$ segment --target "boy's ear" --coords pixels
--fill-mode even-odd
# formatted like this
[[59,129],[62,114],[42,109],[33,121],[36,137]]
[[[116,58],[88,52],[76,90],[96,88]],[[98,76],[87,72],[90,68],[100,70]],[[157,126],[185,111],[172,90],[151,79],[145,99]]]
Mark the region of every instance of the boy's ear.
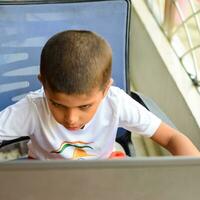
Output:
[[42,78],[41,74],[38,74],[38,79],[42,84],[43,86],[44,82],[42,79]]
[[42,74],[37,74],[39,75],[37,77],[40,82],[42,82],[41,78],[42,80],[41,75]]
[[108,82],[104,90],[103,94],[105,97],[109,89],[113,83],[113,79],[111,78]]
[[40,81],[44,88],[44,85],[45,87],[44,81],[40,73],[38,76],[38,80]]

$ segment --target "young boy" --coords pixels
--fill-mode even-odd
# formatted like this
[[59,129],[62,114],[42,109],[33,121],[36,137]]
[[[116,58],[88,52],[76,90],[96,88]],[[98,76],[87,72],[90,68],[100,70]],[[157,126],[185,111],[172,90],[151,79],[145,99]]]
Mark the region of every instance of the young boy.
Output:
[[187,137],[170,127],[131,98],[122,90],[116,87],[112,86],[111,72],[112,58],[112,50],[108,43],[102,38],[93,32],[85,31],[72,30],[59,33],[48,40],[43,49],[41,54],[40,73],[38,77],[44,87],[37,91],[31,93],[17,103],[8,107],[0,113],[0,140],[13,139],[20,136],[28,135],[31,139],[28,145],[29,149],[29,157],[36,159],[107,159],[112,154],[118,127],[122,127],[130,131],[136,131],[151,138],[175,155],[199,155],[199,152]]

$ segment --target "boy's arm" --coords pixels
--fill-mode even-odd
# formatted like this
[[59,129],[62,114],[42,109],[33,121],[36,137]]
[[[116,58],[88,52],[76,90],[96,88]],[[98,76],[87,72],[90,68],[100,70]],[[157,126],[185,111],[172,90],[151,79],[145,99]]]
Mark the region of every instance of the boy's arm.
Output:
[[168,150],[174,155],[181,155],[200,156],[200,152],[198,150],[187,137],[183,134],[164,123],[162,122],[159,127],[155,133],[151,138],[153,140]]

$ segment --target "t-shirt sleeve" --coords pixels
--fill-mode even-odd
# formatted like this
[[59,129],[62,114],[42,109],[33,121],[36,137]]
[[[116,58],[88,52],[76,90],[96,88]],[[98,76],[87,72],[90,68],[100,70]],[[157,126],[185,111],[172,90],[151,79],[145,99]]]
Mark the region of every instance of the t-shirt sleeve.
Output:
[[118,93],[119,97],[119,105],[118,103],[119,109],[119,126],[124,128],[132,132],[136,132],[140,134],[145,136],[150,137],[153,135],[160,125],[161,121],[159,118],[149,111],[143,106],[137,102],[122,90],[119,90],[120,96]]
[[32,118],[33,118],[33,113],[32,108],[28,99],[29,98],[25,98],[14,104],[6,108],[2,111],[0,113],[0,141],[5,140],[9,140],[17,138],[23,136],[30,136],[33,131],[34,127],[34,126]]

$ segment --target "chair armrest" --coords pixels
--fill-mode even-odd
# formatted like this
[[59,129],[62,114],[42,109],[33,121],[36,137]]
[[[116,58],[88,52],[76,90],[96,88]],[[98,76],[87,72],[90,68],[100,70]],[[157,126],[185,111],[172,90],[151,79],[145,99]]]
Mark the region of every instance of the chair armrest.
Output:
[[30,140],[30,137],[26,136],[22,136],[24,137],[20,137],[12,140],[3,140],[0,144],[0,148],[1,148],[8,145],[18,143],[22,141]]

